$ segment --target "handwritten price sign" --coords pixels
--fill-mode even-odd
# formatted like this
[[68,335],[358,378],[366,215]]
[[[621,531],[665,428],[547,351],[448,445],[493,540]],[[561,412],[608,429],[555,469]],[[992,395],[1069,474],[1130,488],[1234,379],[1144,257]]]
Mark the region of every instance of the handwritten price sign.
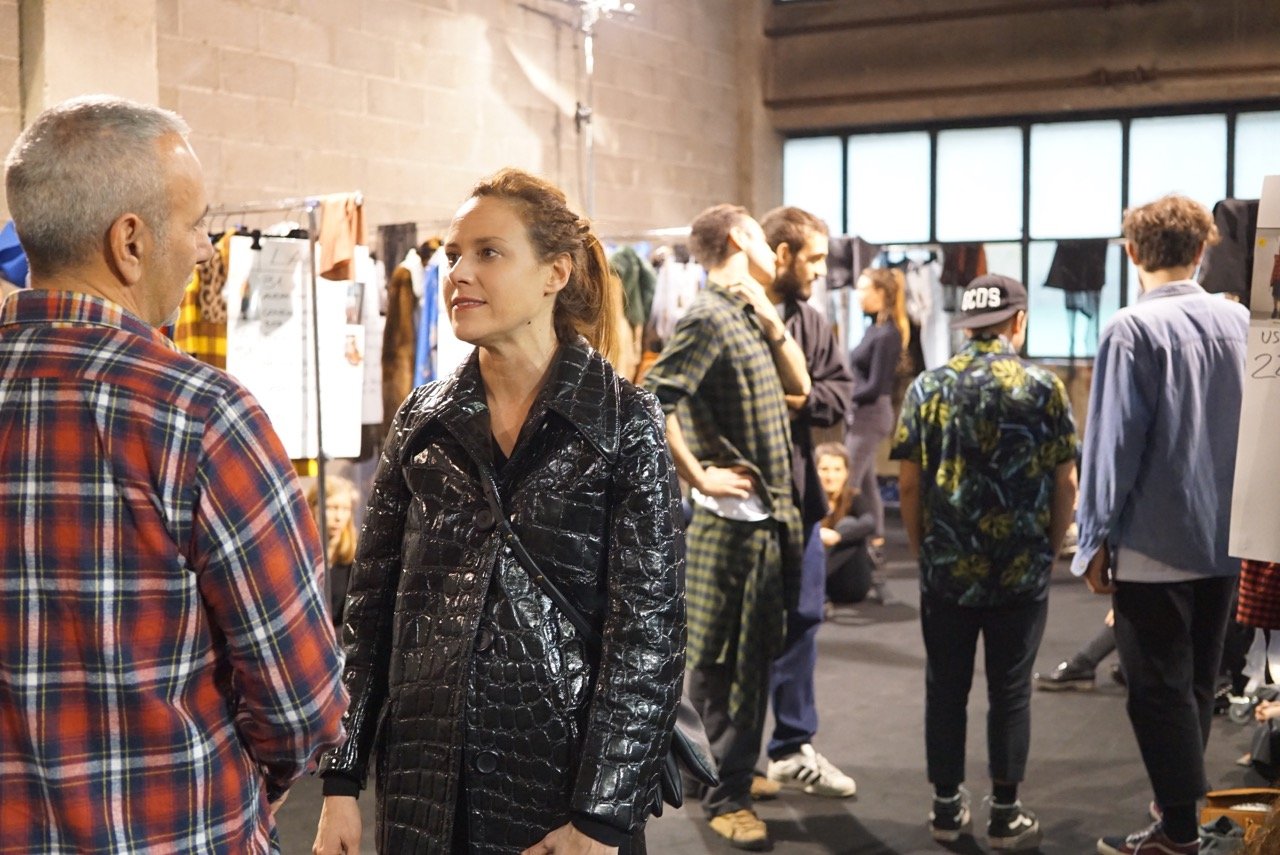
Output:
[[1250,296],[1251,316],[1233,491],[1229,551],[1232,556],[1265,561],[1280,561],[1280,526],[1275,523],[1275,511],[1280,505],[1280,448],[1275,439],[1280,426],[1280,320],[1273,320],[1277,307],[1276,292],[1280,247],[1280,176],[1267,176],[1264,181],[1260,202]]

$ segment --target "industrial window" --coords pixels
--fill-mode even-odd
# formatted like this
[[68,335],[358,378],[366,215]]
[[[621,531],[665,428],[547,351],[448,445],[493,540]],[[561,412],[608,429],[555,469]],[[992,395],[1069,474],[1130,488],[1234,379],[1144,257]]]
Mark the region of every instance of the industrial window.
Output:
[[848,139],[848,232],[878,243],[892,241],[928,241],[930,233],[930,136],[924,132],[862,135]]
[[838,137],[818,137],[787,140],[784,144],[783,203],[802,208],[823,219],[834,234],[842,231],[844,220],[842,191],[840,185],[841,164],[843,140]]
[[[1134,302],[1138,289],[1135,272],[1125,257],[1119,239],[1123,210],[1171,192],[1183,193],[1210,207],[1224,197],[1257,198],[1264,175],[1280,174],[1280,109],[1272,102],[1164,114],[1100,113],[1068,121],[1035,118],[978,125],[883,128],[806,140],[788,140],[784,149],[784,193],[787,203],[811,208],[830,222],[834,234],[842,230],[900,253],[914,245],[925,251],[953,242],[983,243],[989,270],[1016,276],[1028,285],[1031,314],[1027,348],[1030,356],[1049,358],[1093,356],[1100,327],[1122,306]],[[1062,240],[1106,240],[1103,288],[1092,299],[1083,299],[1044,285]]]

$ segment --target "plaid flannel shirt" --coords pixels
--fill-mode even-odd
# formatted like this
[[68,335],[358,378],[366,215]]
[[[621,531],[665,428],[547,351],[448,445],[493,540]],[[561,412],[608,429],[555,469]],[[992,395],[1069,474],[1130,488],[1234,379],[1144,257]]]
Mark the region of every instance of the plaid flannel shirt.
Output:
[[282,447],[256,401],[228,375],[179,354],[159,332],[110,301],[71,292],[26,291],[7,300],[0,318],[0,852],[266,852],[274,848],[274,826],[267,807],[303,770],[317,752],[340,741],[347,696],[340,682],[341,660],[322,596],[322,544]]
[[745,465],[757,472],[772,519],[758,524],[721,519],[697,506],[687,534],[686,594],[688,613],[688,666],[700,667],[731,662],[736,667],[728,711],[737,720],[752,720],[764,699],[759,675],[766,672],[783,639],[784,582],[798,582],[802,537],[800,516],[794,501],[790,421],[779,376],[766,338],[746,301],[715,284],[707,284],[683,317],[645,378],[645,386],[657,396],[666,413],[677,412],[686,444],[703,465]]

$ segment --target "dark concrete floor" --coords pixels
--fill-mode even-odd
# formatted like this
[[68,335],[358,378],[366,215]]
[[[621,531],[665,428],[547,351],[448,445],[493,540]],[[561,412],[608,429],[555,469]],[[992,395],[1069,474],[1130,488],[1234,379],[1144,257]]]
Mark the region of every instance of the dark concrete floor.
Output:
[[[838,801],[785,792],[779,800],[759,804],[759,812],[769,825],[777,853],[875,855],[945,851],[930,836],[925,826],[931,792],[925,777],[923,749],[923,650],[918,623],[916,571],[906,552],[899,524],[890,520],[889,588],[901,603],[888,606],[870,604],[840,609],[820,632],[817,689],[821,726],[814,745],[858,782],[858,796]],[[1111,659],[1099,669],[1098,690],[1087,693],[1035,693],[1032,705],[1033,742],[1022,800],[1041,817],[1044,855],[1093,853],[1097,836],[1128,832],[1145,825],[1150,791],[1124,708],[1124,692],[1107,678]],[[1038,660],[1039,670],[1048,670],[1097,632],[1108,606],[1108,599],[1094,596],[1060,564],[1054,574],[1047,630]],[[984,835],[986,812],[980,801],[989,794],[985,757],[985,686],[980,652],[969,714],[968,771],[978,835],[947,848],[958,853],[989,852]],[[648,843],[653,855],[732,852],[710,829],[694,804],[650,821]],[[1218,716],[1206,754],[1211,786],[1259,785],[1262,780],[1233,763],[1248,747],[1249,729]],[[307,779],[297,784],[279,819],[284,853],[309,853],[320,805],[319,782]],[[372,852],[372,792],[360,798],[367,825],[363,852]]]

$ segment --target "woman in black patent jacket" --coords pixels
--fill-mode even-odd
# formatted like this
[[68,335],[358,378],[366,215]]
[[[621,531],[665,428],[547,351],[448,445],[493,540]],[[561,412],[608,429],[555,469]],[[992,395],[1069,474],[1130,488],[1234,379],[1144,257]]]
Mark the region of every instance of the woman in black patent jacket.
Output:
[[[617,376],[595,346],[607,350],[616,291],[599,243],[552,185],[513,169],[480,182],[449,227],[444,293],[455,332],[478,348],[451,378],[415,389],[395,418],[372,490],[348,595],[345,628],[348,742],[322,760],[326,799],[314,852],[335,853],[358,844],[361,825],[355,799],[372,759],[378,789],[376,841],[384,853],[643,853],[643,825],[658,797],[659,768],[667,749],[682,680],[685,631],[679,495],[656,400]],[[480,477],[492,471],[506,516],[535,562],[603,637],[603,653],[596,662],[574,629],[518,563],[488,504]]]

